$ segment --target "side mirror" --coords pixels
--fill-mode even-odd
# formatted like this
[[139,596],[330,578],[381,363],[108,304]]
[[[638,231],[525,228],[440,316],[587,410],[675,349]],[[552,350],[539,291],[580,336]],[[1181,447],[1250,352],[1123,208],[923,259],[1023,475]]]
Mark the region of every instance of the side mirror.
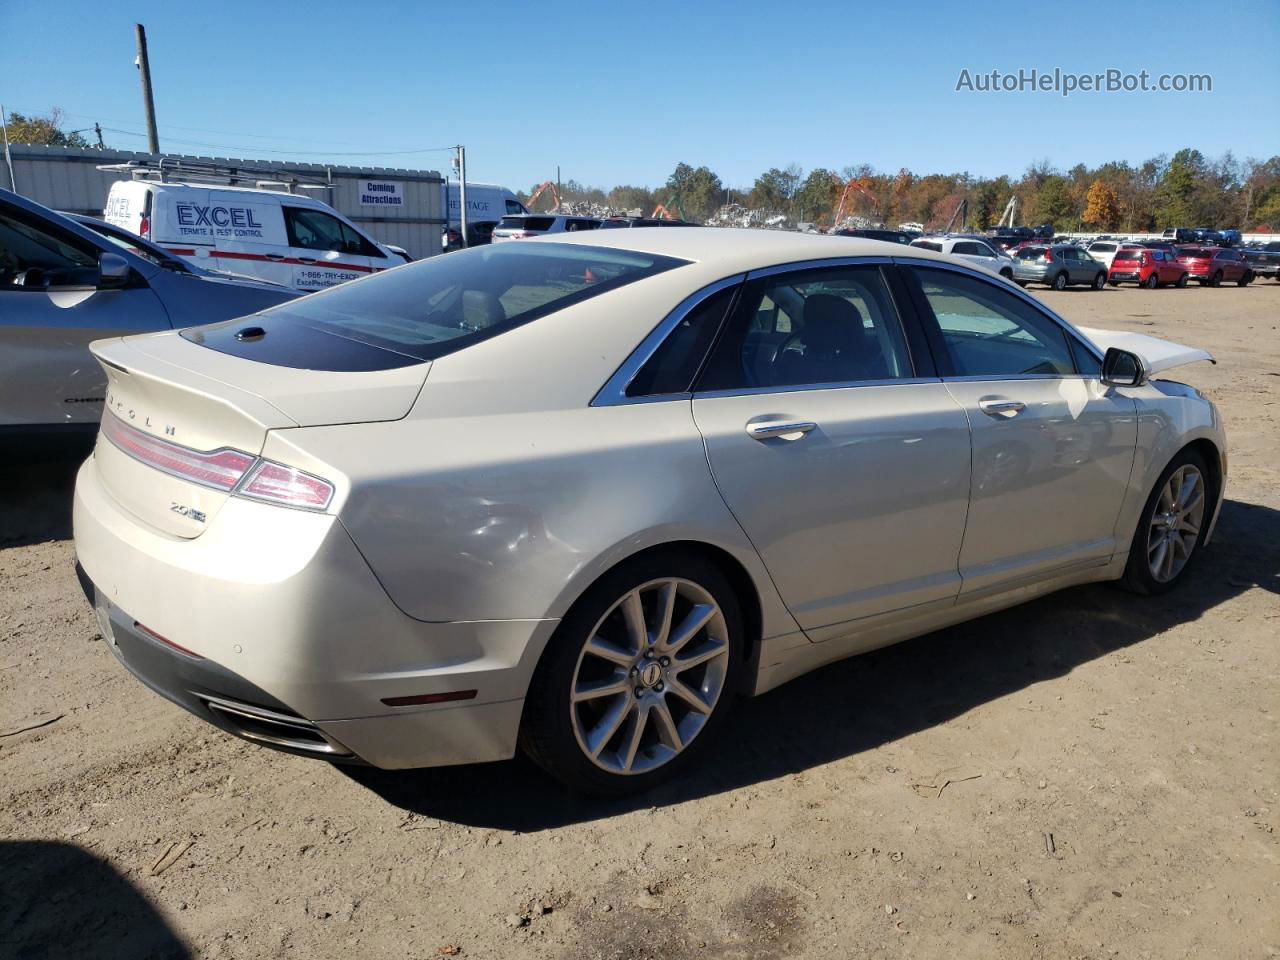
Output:
[[1144,364],[1139,356],[1131,352],[1112,347],[1106,351],[1103,362],[1101,380],[1105,385],[1123,387],[1139,387],[1147,381],[1147,374]]
[[99,281],[98,285],[100,289],[113,289],[123,287],[129,280],[131,269],[128,261],[119,255],[111,252],[104,252],[99,255],[98,261],[99,273]]

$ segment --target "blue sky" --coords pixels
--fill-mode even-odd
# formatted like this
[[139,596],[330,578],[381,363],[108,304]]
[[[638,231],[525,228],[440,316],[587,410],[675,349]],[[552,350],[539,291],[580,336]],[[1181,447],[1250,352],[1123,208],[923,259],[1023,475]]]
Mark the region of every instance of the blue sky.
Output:
[[[1075,22],[1054,24],[1055,4],[997,3],[698,2],[396,3],[358,5],[322,2],[252,5],[0,0],[0,98],[8,110],[41,111],[60,105],[74,127],[101,125],[141,134],[144,128],[133,46],[134,20],[147,25],[162,149],[175,152],[287,158],[445,170],[447,153],[371,154],[465,143],[470,177],[522,188],[556,174],[592,185],[659,185],[678,161],[709,165],[730,186],[746,186],[769,166],[840,167],[868,162],[883,171],[1018,173],[1041,158],[1061,167],[1120,158],[1134,162],[1184,147],[1263,158],[1280,153],[1280,125],[1273,116],[1280,83],[1280,3],[1247,1],[1218,7],[1200,0],[1135,6],[1132,20],[1104,1],[1077,4]],[[1084,74],[1106,70],[1211,74],[1213,93],[957,93],[959,71],[1055,69]],[[108,131],[108,145],[142,149],[146,139]]]

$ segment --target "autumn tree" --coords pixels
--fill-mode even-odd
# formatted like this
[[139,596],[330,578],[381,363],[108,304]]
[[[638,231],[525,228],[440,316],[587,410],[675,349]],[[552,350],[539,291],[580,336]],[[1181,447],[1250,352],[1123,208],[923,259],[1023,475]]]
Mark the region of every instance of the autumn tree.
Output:
[[1117,229],[1120,217],[1119,202],[1115,189],[1101,179],[1095,179],[1089,188],[1085,210],[1082,218],[1084,223],[1107,231]]
[[15,112],[9,114],[6,123],[8,141],[12,143],[86,148],[91,146],[79,130],[67,131],[63,129],[64,114],[60,108],[53,107],[46,116],[28,116]]
[[843,184],[841,177],[833,171],[828,169],[819,168],[810,172],[795,196],[794,215],[797,220],[815,222],[824,221],[833,215],[835,205],[838,201]]

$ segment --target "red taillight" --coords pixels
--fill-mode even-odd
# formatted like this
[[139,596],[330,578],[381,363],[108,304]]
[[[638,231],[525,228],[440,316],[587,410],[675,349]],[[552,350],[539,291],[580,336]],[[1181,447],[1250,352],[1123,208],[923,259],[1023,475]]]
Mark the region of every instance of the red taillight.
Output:
[[262,459],[250,473],[242,487],[236,491],[237,495],[283,505],[321,510],[327,506],[333,495],[333,486],[326,481],[290,467]]
[[140,236],[145,239],[150,239],[151,233],[151,223],[149,215],[143,215],[140,220],[139,233]]
[[196,451],[152,436],[131,426],[112,414],[103,416],[102,432],[113,444],[130,456],[163,472],[198,484],[227,492],[233,490],[256,461],[255,457],[240,451],[229,449],[207,452]]
[[1048,249],[1046,249],[1043,255],[1043,260],[1047,262],[1053,262],[1053,257],[1051,251]]
[[103,416],[101,429],[104,436],[115,446],[131,457],[169,475],[234,495],[280,505],[313,510],[325,510],[332,498],[335,489],[329,482],[291,467],[228,448],[208,452],[193,450],[150,435],[129,425],[112,413]]

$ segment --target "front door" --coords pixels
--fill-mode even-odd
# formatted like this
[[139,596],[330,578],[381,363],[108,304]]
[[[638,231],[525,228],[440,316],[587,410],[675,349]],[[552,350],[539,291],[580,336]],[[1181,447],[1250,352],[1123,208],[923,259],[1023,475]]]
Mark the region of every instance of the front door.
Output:
[[712,473],[725,501],[761,555],[786,604],[802,627],[810,630],[918,604],[956,597],[960,585],[957,562],[963,535],[969,485],[969,432],[964,412],[933,373],[924,349],[917,368],[881,267],[838,266],[775,274],[750,280],[698,384],[693,401],[694,419],[705,440]]
[[1128,550],[1128,531],[1116,532],[1117,518],[1127,489],[1136,445],[1136,403],[1100,383],[1100,361],[1064,325],[1015,293],[979,277],[936,268],[915,267],[915,275],[946,365],[943,383],[967,412],[972,429],[973,469],[968,519],[959,566],[965,593],[1028,578],[1033,579],[1073,565],[1105,562],[1113,553]]
[[[365,245],[367,241],[341,220],[321,210],[285,205],[283,209],[290,246],[288,256],[293,266],[293,284],[301,290],[319,290],[373,273],[373,265]],[[379,267],[387,266],[384,259],[378,262]]]

